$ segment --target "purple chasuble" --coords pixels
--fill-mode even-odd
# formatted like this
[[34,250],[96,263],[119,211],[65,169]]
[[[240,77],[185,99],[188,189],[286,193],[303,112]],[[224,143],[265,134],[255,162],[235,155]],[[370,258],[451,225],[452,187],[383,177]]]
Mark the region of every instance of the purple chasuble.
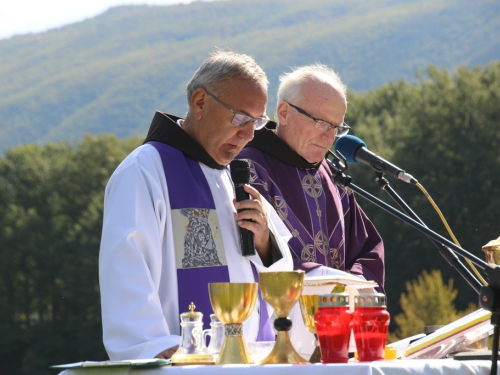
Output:
[[321,265],[362,275],[368,280],[375,280],[379,286],[378,290],[384,292],[384,253],[383,242],[375,228],[357,203],[352,192],[338,187],[331,181],[331,172],[326,162],[307,166],[305,160],[296,154],[269,129],[263,129],[256,132],[254,139],[236,158],[250,160],[250,183],[275,209],[292,234],[292,238],[289,242],[296,269],[310,270]]
[[[346,199],[347,195],[344,191],[340,193],[329,177],[325,169],[299,169],[275,160],[277,164],[281,164],[272,173],[278,182],[270,178],[265,168],[260,164],[252,160],[251,165],[251,185],[265,191],[260,193],[268,198],[283,221],[292,233],[293,237],[289,242],[294,258],[307,263],[314,263],[341,270],[345,270],[345,254],[344,227],[342,199]],[[255,158],[248,155],[248,149],[244,149],[240,155],[250,159]],[[337,194],[325,194],[325,189],[336,192]]]
[[[181,241],[182,245],[176,248],[179,312],[187,311],[189,304],[194,301],[197,310],[203,313],[203,322],[205,327],[210,327],[210,316],[213,312],[208,291],[208,283],[221,282],[230,282],[228,268],[222,256],[223,248],[217,249],[216,233],[220,231],[216,214],[216,209],[209,185],[198,162],[174,147],[161,142],[149,141],[158,151],[162,161],[169,191],[169,198],[173,220],[177,211],[177,217],[182,217],[185,222],[182,240],[175,238],[174,243]],[[259,297],[261,305],[259,330],[257,341],[275,341],[275,336],[270,323],[265,303],[259,291]],[[258,282],[258,276],[254,265],[250,261],[256,282]],[[174,237],[179,235],[179,231],[174,230]],[[179,248],[183,249],[183,254],[179,254]]]

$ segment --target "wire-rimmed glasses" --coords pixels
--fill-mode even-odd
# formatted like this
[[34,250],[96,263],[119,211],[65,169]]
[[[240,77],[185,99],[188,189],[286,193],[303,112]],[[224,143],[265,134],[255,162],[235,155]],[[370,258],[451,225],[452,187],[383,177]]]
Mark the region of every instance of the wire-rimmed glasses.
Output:
[[299,107],[296,106],[290,103],[285,102],[295,109],[300,113],[306,116],[315,121],[315,125],[318,130],[322,132],[326,132],[330,130],[330,129],[334,129],[336,138],[339,138],[347,134],[351,128],[351,127],[344,122],[339,125],[335,125],[325,120],[317,118],[313,116]]
[[206,91],[209,96],[230,111],[233,115],[231,122],[231,124],[237,127],[243,127],[249,123],[249,122],[253,122],[253,126],[255,130],[262,129],[269,121],[269,117],[265,116],[255,118],[243,113],[237,112],[232,109],[225,103],[217,97],[211,93],[205,88],[201,87]]

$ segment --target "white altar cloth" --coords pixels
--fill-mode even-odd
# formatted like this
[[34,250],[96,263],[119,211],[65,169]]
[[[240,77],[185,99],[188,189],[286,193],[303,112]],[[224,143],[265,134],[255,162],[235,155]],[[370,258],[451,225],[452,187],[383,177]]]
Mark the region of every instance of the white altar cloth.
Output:
[[73,369],[63,371],[60,375],[226,375],[234,374],[243,375],[305,375],[330,375],[334,374],[351,375],[411,375],[415,374],[436,375],[490,375],[491,360],[473,360],[461,361],[450,359],[438,359],[436,360],[399,360],[341,364],[274,365],[260,365],[186,366],[169,366],[153,368],[141,368]]

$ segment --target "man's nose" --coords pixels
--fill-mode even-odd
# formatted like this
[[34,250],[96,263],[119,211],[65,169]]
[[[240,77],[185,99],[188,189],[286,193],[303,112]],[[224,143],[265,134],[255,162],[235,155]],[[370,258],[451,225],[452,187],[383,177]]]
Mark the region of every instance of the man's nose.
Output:
[[252,121],[248,123],[243,127],[242,127],[238,133],[240,137],[244,139],[248,142],[252,140],[254,136],[254,126]]
[[331,128],[324,132],[323,133],[323,137],[333,143],[336,137],[336,133],[337,133],[335,128]]

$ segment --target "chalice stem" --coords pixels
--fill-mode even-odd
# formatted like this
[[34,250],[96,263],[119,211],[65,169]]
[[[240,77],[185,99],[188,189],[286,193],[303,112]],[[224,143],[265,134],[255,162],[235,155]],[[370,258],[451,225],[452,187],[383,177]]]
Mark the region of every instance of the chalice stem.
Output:
[[278,331],[275,345],[273,349],[269,355],[262,361],[261,360],[261,364],[270,364],[285,363],[304,364],[308,362],[297,353],[295,349],[291,343],[290,337],[288,331]]

